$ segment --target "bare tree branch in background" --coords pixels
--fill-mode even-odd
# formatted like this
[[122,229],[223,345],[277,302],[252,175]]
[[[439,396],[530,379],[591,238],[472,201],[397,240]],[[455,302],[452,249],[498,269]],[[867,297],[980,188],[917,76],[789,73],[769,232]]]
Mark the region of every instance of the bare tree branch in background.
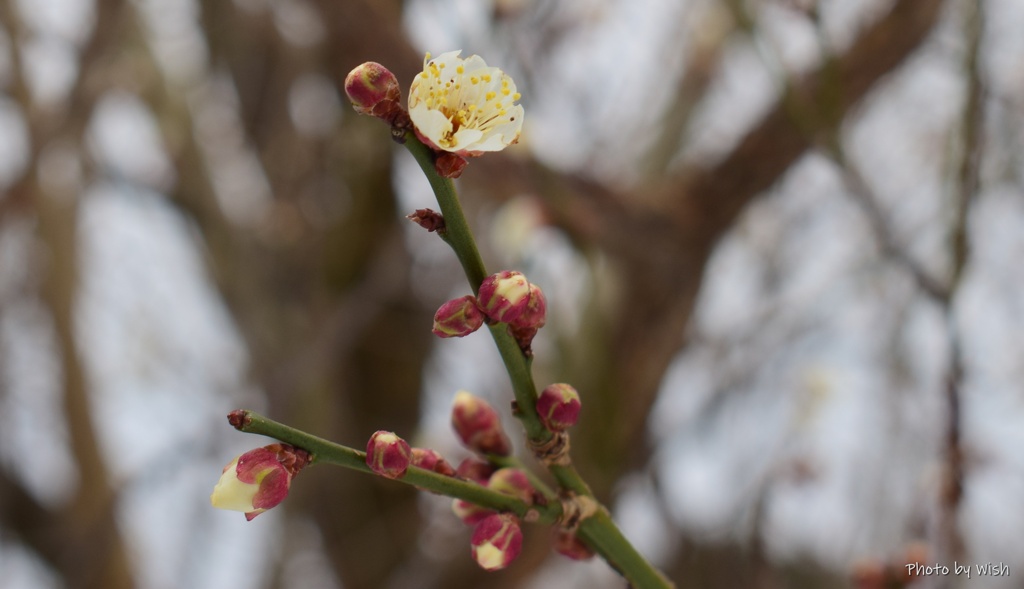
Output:
[[[96,4],[97,25],[80,55],[78,80],[70,93],[70,98],[53,112],[33,102],[19,64],[18,43],[23,37],[11,2],[3,3],[4,19],[12,28],[15,95],[29,120],[31,150],[30,165],[20,182],[10,189],[14,199],[31,203],[42,244],[47,248],[47,268],[40,295],[52,315],[61,364],[64,410],[70,436],[70,446],[78,467],[78,483],[74,498],[55,515],[33,503],[11,478],[3,480],[13,487],[5,492],[16,498],[15,504],[29,508],[26,512],[3,511],[12,518],[3,523],[30,542],[39,554],[59,571],[70,588],[126,588],[134,585],[127,553],[115,519],[117,496],[99,448],[89,399],[90,395],[74,328],[74,306],[78,284],[77,243],[77,185],[63,183],[46,177],[45,158],[80,159],[84,132],[98,95],[96,81],[105,75],[112,56],[120,48],[122,27],[126,13],[125,6],[115,0],[105,0]],[[43,543],[37,530],[42,530],[48,541]]]
[[[0,471],[0,521],[74,587],[130,587],[133,579],[114,517],[116,501],[90,422],[87,385],[72,329],[77,273],[75,198],[53,198],[37,172],[55,146],[81,153],[82,136],[100,93],[108,89],[104,71],[127,48],[140,51],[137,92],[157,119],[177,177],[168,199],[196,228],[210,275],[246,342],[252,385],[264,392],[274,417],[327,438],[355,441],[384,426],[411,437],[420,421],[423,376],[431,349],[429,326],[433,302],[418,299],[395,192],[394,147],[378,122],[348,115],[323,134],[304,133],[290,117],[296,84],[314,78],[338,89],[352,67],[368,59],[386,64],[405,83],[413,78],[422,58],[403,27],[401,2],[314,0],[303,4],[322,31],[300,41],[288,37],[269,3],[200,2],[202,31],[209,46],[209,61],[198,78],[183,85],[167,78],[147,43],[137,6],[100,0],[92,39],[81,55],[81,76],[59,120],[33,107],[20,71],[12,93],[30,121],[30,170],[0,203],[0,217],[29,216],[39,220],[39,236],[51,254],[42,296],[54,318],[65,375],[65,400],[82,487],[67,511],[51,511],[7,473]],[[810,151],[823,148],[836,162],[846,187],[861,204],[885,258],[914,279],[920,291],[949,313],[969,257],[967,222],[980,182],[984,86],[980,71],[981,9],[969,24],[968,99],[964,107],[957,207],[951,230],[952,274],[948,282],[929,275],[894,234],[867,177],[843,156],[838,136],[861,102],[929,38],[946,3],[939,0],[896,0],[882,17],[864,27],[851,45],[809,73],[786,80],[785,90],[730,151],[716,161],[671,168],[687,124],[718,71],[728,31],[692,52],[635,188],[609,187],[581,174],[557,172],[537,160],[496,155],[474,161],[461,180],[467,208],[479,210],[522,193],[538,194],[550,218],[588,258],[612,261],[612,280],[598,282],[583,328],[555,371],[586,395],[586,416],[574,436],[573,459],[602,502],[611,503],[626,476],[649,469],[648,421],[668,367],[688,343],[686,335],[712,252],[749,209]],[[415,493],[352,474],[312,468],[287,503],[288,518],[315,523],[331,569],[347,589],[398,587],[412,577],[423,587],[515,587],[524,585],[546,562],[550,548],[540,534],[528,536],[516,567],[496,576],[482,572],[464,556],[427,562],[417,545],[425,536]],[[837,581],[822,565],[780,566],[771,562],[761,538],[760,501],[747,539],[711,546],[683,536],[671,560],[671,576],[698,587],[821,587]],[[217,170],[202,136],[199,109],[223,87],[236,94],[240,149],[252,152],[269,189],[268,213],[248,225],[226,213],[215,177]],[[963,362],[955,329],[949,326],[953,349],[945,395],[949,418],[944,445],[948,473],[937,524],[950,560],[964,551],[955,522],[963,500],[964,461],[961,435]],[[572,24],[563,19],[534,46],[520,51],[542,60]],[[731,2],[740,27],[751,35],[757,23],[742,20],[742,3]],[[2,3],[7,27],[18,24],[12,0]],[[557,2],[519,9],[550,17]],[[285,587],[283,555],[273,585]],[[80,574],[83,559],[97,564],[93,575]],[[754,492],[763,494],[775,480],[768,476]],[[736,380],[751,378],[752,372],[736,371]]]

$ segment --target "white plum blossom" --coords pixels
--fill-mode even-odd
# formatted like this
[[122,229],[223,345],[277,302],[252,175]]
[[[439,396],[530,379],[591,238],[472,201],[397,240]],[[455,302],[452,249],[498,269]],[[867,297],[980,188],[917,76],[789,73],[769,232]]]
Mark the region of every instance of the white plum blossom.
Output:
[[484,152],[499,151],[519,140],[523,119],[523,106],[516,104],[520,97],[513,80],[498,68],[488,66],[482,58],[476,55],[463,59],[459,57],[460,51],[451,51],[432,59],[428,52],[424,60],[424,70],[415,77],[410,90],[409,103],[409,114],[420,139],[434,148],[464,156],[476,156]]

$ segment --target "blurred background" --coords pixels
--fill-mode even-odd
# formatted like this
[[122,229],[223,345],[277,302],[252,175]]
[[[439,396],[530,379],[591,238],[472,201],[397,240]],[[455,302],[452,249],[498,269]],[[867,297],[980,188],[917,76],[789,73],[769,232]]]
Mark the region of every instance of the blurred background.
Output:
[[[252,521],[210,508],[207,498],[225,463],[268,440],[232,431],[223,416],[240,406],[357,448],[377,429],[390,429],[457,462],[464,456],[447,427],[450,399],[460,387],[490,399],[508,418],[509,385],[487,335],[440,341],[430,335],[432,313],[444,300],[470,292],[448,247],[402,217],[434,202],[422,174],[379,121],[355,115],[339,90],[348,70],[366,60],[382,62],[408,85],[427,51],[475,53],[514,76],[527,114],[521,144],[472,162],[457,184],[491,270],[520,269],[549,296],[549,322],[534,345],[537,383],[573,382],[585,407],[573,437],[573,459],[632,540],[684,589],[880,587],[904,573],[906,561],[949,565],[951,574],[920,579],[913,587],[1020,587],[1024,564],[1024,275],[1024,2],[1001,0],[0,0],[0,588],[621,588],[624,583],[601,561],[580,564],[552,556],[545,530],[530,528],[521,557],[509,570],[486,575],[469,559],[469,531],[450,514],[449,501],[338,468],[312,467],[295,480],[288,502]],[[1006,564],[1009,577],[955,576],[952,564]]]

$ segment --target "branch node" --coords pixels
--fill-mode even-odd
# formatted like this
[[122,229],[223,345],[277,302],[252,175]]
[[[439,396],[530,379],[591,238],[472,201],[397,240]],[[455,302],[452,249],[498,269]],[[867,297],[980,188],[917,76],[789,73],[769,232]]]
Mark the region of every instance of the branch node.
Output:
[[561,502],[563,511],[562,515],[557,524],[569,533],[575,533],[583,521],[596,514],[601,507],[599,503],[592,497],[585,495],[578,495],[571,493],[561,498]]
[[570,440],[567,432],[553,432],[552,437],[546,441],[542,442],[528,441],[528,445],[535,457],[547,467],[556,466],[567,466],[571,465],[571,459],[569,454],[570,448]]
[[251,418],[249,410],[234,410],[227,415],[227,418],[231,426],[240,431],[244,431],[251,423]]

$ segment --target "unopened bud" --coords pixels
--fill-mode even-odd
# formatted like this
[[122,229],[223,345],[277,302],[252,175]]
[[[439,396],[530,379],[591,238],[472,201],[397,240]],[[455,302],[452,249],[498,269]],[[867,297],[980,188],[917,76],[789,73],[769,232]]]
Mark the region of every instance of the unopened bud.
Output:
[[416,448],[411,448],[411,464],[417,467],[432,471],[445,476],[454,476],[456,472],[454,468],[436,451],[432,449]]
[[345,90],[355,109],[359,113],[378,117],[393,109],[395,105],[399,106],[401,90],[398,82],[393,73],[381,64],[374,62],[366,62],[352,70],[345,79]]
[[538,329],[544,326],[546,321],[546,299],[541,289],[535,284],[529,283],[529,296],[527,304],[522,314],[512,322],[513,327],[518,328],[529,328]]
[[518,468],[506,467],[498,470],[493,473],[488,481],[486,486],[491,490],[520,499],[530,505],[534,502],[535,491],[528,478],[525,472]]
[[380,430],[374,433],[369,440],[367,447],[366,463],[374,473],[387,478],[396,479],[403,476],[411,462],[412,453],[409,444],[392,432]]
[[467,525],[475,525],[479,523],[484,519],[496,513],[494,511],[470,502],[460,499],[454,499],[452,505],[452,510],[455,515]]
[[558,432],[562,431],[576,424],[581,408],[581,403],[579,395],[575,388],[570,385],[562,383],[557,383],[548,386],[539,395],[536,406],[538,415],[543,424],[551,431]]
[[530,300],[530,285],[525,276],[519,272],[506,270],[487,277],[479,287],[478,298],[482,310],[491,319],[496,322],[509,323],[515,320],[525,312]]
[[452,412],[452,425],[459,437],[467,448],[481,454],[492,454],[502,456],[508,456],[511,452],[511,443],[504,431],[497,411],[484,400],[465,391],[459,391],[455,396]]
[[532,357],[532,342],[538,331],[546,323],[546,300],[540,288],[530,283],[530,297],[525,311],[510,324],[510,332],[523,352],[528,357]]
[[495,472],[496,468],[493,464],[471,457],[466,457],[459,465],[456,470],[456,476],[468,480],[478,483],[482,485],[486,485],[491,475]]
[[474,332],[483,325],[484,317],[477,304],[475,297],[469,295],[451,300],[443,304],[434,315],[433,333],[441,338],[462,337]]
[[579,561],[587,560],[593,557],[595,553],[585,544],[578,538],[576,534],[564,529],[559,528],[555,528],[552,544],[556,552],[571,559]]
[[285,444],[273,444],[243,453],[226,466],[210,497],[212,506],[216,508],[244,512],[246,519],[250,521],[261,513],[276,506],[284,500],[288,493],[291,481],[310,460],[309,452]]
[[519,523],[518,518],[511,514],[504,513],[490,515],[478,524],[471,539],[472,553],[475,560],[484,570],[491,571],[505,569],[520,553],[522,544],[522,534]]
[[413,213],[405,217],[421,226],[429,232],[442,231],[446,228],[443,217],[441,214],[428,208],[418,209]]

